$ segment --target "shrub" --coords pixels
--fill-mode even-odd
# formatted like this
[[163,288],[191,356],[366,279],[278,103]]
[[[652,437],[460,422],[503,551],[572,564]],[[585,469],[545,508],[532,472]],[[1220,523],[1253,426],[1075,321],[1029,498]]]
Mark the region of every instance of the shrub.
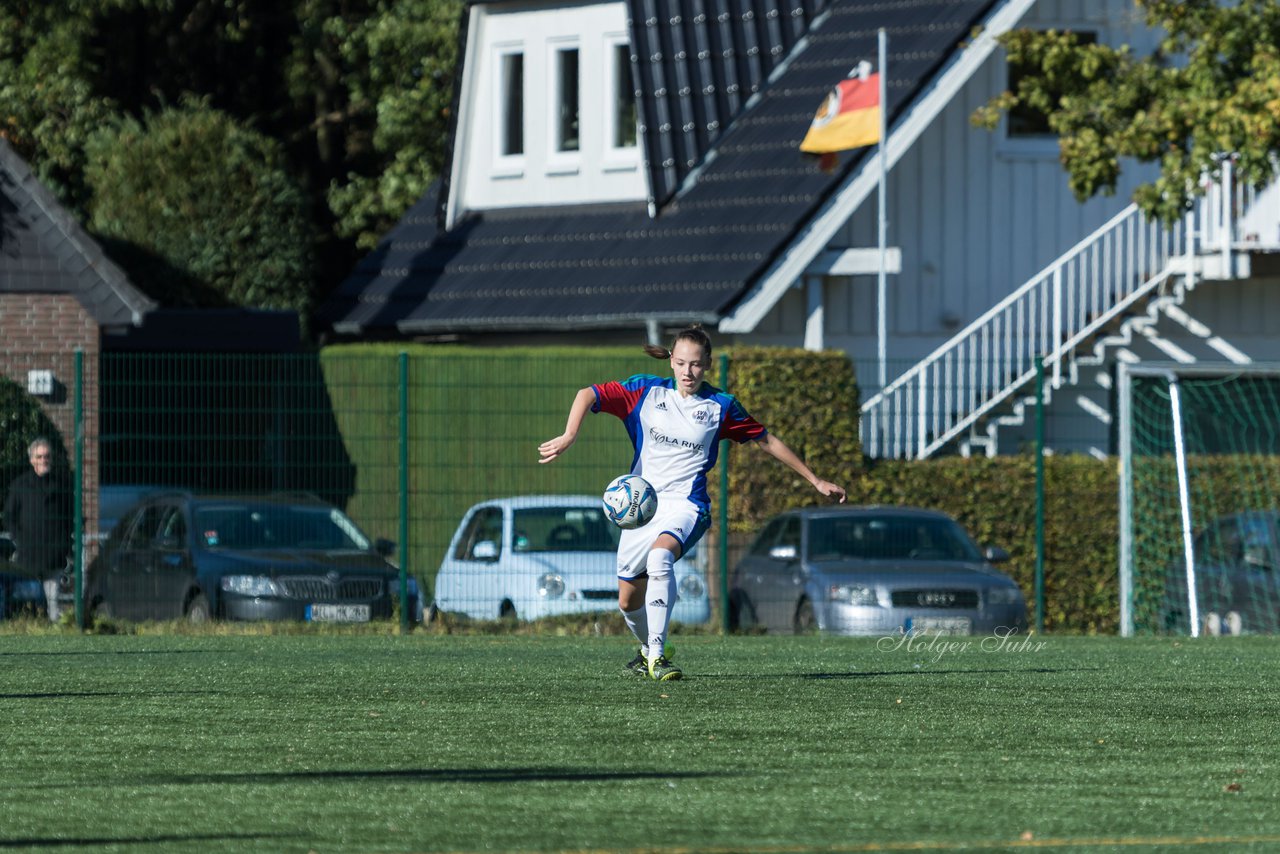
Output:
[[263,308],[305,310],[315,265],[306,196],[285,169],[283,150],[277,141],[237,124],[232,118],[199,101],[186,102],[140,120],[128,118],[95,134],[88,144],[87,182],[91,188],[90,225],[141,288],[163,303],[201,306],[236,305]]

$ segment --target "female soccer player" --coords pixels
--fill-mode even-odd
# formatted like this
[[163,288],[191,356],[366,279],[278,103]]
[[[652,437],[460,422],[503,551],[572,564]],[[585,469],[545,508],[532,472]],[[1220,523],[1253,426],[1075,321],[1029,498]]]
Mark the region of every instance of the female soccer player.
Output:
[[843,503],[847,494],[842,487],[817,477],[789,447],[749,416],[734,397],[703,381],[713,353],[710,338],[699,324],[678,332],[671,350],[647,344],[644,351],[655,358],[670,360],[672,379],[639,374],[623,381],[598,384],[581,389],[572,403],[564,433],[539,445],[540,463],[548,463],[560,457],[574,443],[587,412],[609,412],[624,421],[636,451],[631,472],[645,478],[659,494],[658,511],[652,520],[641,528],[622,531],[617,556],[620,610],[640,645],[639,653],[626,667],[660,681],[681,679],[683,672],[664,655],[670,612],[678,596],[673,565],[706,532],[711,517],[706,475],[716,463],[719,440],[727,438],[741,443],[751,441],[804,477],[819,493]]

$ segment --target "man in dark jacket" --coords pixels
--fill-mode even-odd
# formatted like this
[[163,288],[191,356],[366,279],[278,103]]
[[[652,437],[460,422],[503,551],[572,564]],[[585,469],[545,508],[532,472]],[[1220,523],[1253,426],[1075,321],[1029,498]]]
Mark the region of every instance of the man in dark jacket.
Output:
[[53,472],[52,444],[43,437],[34,440],[28,448],[32,470],[17,477],[10,485],[4,508],[4,522],[17,547],[13,560],[19,571],[42,580],[46,596],[50,620],[57,622],[59,614],[57,598],[71,548],[72,506],[70,490],[64,478]]

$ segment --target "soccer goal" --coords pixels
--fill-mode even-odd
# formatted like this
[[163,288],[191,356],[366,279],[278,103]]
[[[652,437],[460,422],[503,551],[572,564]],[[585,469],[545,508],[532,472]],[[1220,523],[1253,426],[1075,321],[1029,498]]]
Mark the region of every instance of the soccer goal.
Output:
[[1120,364],[1118,374],[1120,477],[1120,570],[1122,634],[1207,634],[1280,633],[1280,365]]

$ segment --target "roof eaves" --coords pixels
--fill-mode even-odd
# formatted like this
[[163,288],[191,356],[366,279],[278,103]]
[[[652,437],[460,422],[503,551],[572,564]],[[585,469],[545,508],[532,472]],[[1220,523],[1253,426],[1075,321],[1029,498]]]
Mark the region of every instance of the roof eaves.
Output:
[[[157,304],[131,284],[123,270],[108,258],[97,243],[90,237],[45,188],[25,162],[4,139],[0,139],[0,166],[12,174],[18,188],[23,192],[56,232],[54,239],[60,239],[73,250],[75,256],[71,263],[79,262],[84,265],[79,272],[79,278],[91,277],[106,285],[127,311],[131,324],[140,326],[146,313],[156,308]],[[115,312],[104,313],[104,306],[79,289],[74,295],[98,322],[112,322],[118,320]]]
[[[693,323],[714,324],[719,316],[713,313],[669,312],[645,312],[641,313],[616,313],[559,317],[536,317],[520,316],[434,320],[401,321],[395,325],[399,331],[406,334],[499,330],[504,331],[566,331],[596,329],[613,329],[631,326],[643,329],[652,321],[668,324],[684,324]],[[334,325],[335,330],[344,334],[360,333],[355,324]]]

